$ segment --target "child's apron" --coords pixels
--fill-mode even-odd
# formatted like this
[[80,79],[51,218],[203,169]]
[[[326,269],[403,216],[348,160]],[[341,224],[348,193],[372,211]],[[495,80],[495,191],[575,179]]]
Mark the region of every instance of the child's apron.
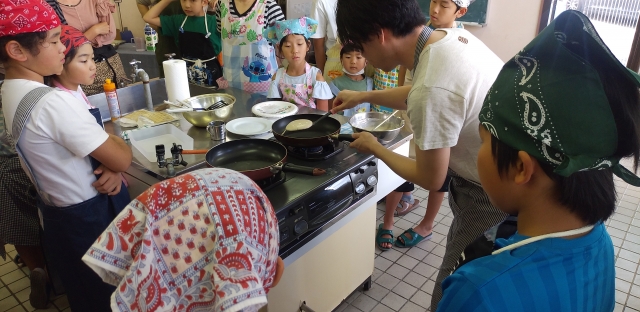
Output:
[[[126,187],[123,182],[119,194],[112,196],[101,194],[81,203],[66,207],[56,207],[51,204],[50,195],[43,192],[37,182],[28,162],[24,157],[17,143],[26,123],[30,117],[32,110],[43,97],[55,89],[47,87],[39,87],[26,94],[19,104],[15,114],[12,130],[12,139],[21,162],[26,173],[34,184],[38,194],[38,207],[41,214],[44,230],[43,246],[49,270],[54,271],[59,275],[65,288],[70,306],[75,311],[110,311],[110,297],[116,287],[107,284],[86,265],[81,259],[86,252],[101,234],[130,201],[129,195]],[[98,109],[94,108],[89,110],[101,126],[102,120]],[[101,164],[90,156],[93,171]]]
[[278,68],[274,47],[269,44],[262,34],[266,24],[266,15],[267,6],[265,0],[256,0],[251,10],[242,17],[235,17],[230,14],[229,9],[231,0],[220,0],[220,6],[221,30],[223,51],[224,69],[224,76],[231,87],[241,89],[250,93],[257,93],[266,94],[269,88],[272,76]]
[[[307,63],[305,67],[305,84],[291,84],[285,83],[283,77],[275,77],[278,81],[278,87],[282,95],[283,100],[294,104],[308,106],[313,108],[317,108],[313,96],[313,85],[311,76],[311,66]],[[286,73],[286,69],[281,70],[281,75],[284,75]]]
[[217,58],[217,54],[209,38],[212,34],[208,32],[207,15],[204,16],[206,34],[195,32],[185,31],[183,27],[188,17],[187,15],[179,29],[178,40],[180,52],[183,58],[187,63],[189,81],[194,84],[202,85],[208,87],[218,87],[216,80],[222,76],[222,68]]

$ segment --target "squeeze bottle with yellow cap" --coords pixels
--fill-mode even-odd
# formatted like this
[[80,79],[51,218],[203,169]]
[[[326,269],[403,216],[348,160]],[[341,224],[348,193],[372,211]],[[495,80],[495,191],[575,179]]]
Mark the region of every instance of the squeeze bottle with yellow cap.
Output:
[[111,121],[115,121],[121,117],[120,107],[116,91],[116,85],[110,79],[106,79],[105,83],[103,86],[107,100],[108,105],[110,110],[111,117]]

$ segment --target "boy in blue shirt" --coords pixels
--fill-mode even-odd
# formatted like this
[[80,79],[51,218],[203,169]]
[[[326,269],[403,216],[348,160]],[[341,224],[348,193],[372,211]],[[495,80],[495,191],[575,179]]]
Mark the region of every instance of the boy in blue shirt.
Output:
[[187,63],[189,80],[193,83],[208,86],[218,87],[217,80],[222,77],[222,69],[218,59],[221,49],[221,36],[217,29],[215,16],[206,14],[208,0],[180,0],[184,14],[170,15],[159,15],[173,0],[161,0],[144,15],[143,19],[152,26],[161,27],[163,35],[170,36],[174,38],[182,56]]
[[442,284],[444,294],[437,311],[613,311],[615,302],[615,273],[613,244],[603,224],[614,212],[616,199],[613,174],[635,186],[640,186],[640,178],[618,163],[622,157],[632,157],[636,170],[640,153],[640,76],[628,70],[614,57],[595,31],[590,21],[579,11],[567,11],[560,15],[536,38],[505,65],[486,97],[479,118],[482,144],[478,154],[478,168],[481,184],[495,206],[514,217],[491,229],[466,248],[454,272]]

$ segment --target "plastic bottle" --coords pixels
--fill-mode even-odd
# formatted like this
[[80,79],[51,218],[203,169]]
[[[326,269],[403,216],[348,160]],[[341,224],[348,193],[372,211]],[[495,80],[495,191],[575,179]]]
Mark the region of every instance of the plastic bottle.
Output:
[[158,36],[156,31],[147,23],[146,22],[144,30],[145,36],[146,50],[149,51],[155,51],[155,44],[156,44],[158,40]]
[[116,85],[110,79],[106,79],[106,80],[103,86],[107,100],[108,105],[110,110],[111,118],[111,122],[115,121],[121,117],[120,107],[116,91]]

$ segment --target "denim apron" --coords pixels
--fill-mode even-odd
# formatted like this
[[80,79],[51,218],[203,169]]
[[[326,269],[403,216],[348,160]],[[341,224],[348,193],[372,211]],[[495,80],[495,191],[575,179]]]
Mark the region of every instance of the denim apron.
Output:
[[[56,207],[51,204],[50,195],[45,193],[39,186],[27,161],[24,157],[17,143],[33,109],[42,97],[55,89],[47,87],[39,87],[26,94],[19,104],[15,114],[12,130],[13,141],[23,167],[38,191],[38,207],[41,214],[44,231],[43,245],[49,270],[59,276],[66,291],[70,306],[73,311],[111,311],[110,304],[110,296],[116,290],[114,286],[107,284],[80,259],[101,234],[130,201],[128,191],[123,182],[121,190],[117,195],[111,196],[101,194],[81,203],[65,207]],[[102,127],[102,120],[98,108],[88,110]],[[89,155],[93,170],[97,169],[100,163]]]
[[[218,87],[217,79],[223,76],[222,70],[213,45],[209,39],[211,33],[205,34],[196,32],[186,31],[182,28],[189,16],[185,16],[178,35],[178,44],[180,52],[187,64],[189,82],[206,87]],[[207,16],[204,16],[205,28],[208,29],[207,22]]]

